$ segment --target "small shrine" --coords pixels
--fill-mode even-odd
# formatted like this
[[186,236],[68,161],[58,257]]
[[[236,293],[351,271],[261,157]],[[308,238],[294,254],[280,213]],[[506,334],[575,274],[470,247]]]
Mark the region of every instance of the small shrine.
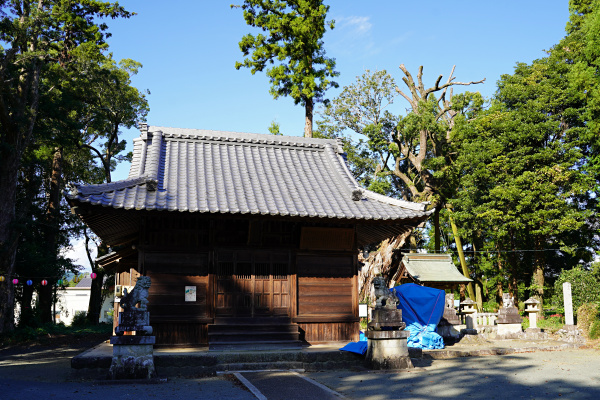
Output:
[[115,329],[115,334],[110,341],[113,346],[113,357],[109,372],[110,379],[150,379],[156,377],[153,355],[153,346],[155,342],[155,336],[152,336],[153,330],[149,323],[150,316],[147,310],[148,298],[148,293],[151,283],[151,277],[141,276],[137,278],[134,289],[129,293],[125,290],[120,302],[121,311],[118,317],[118,325]]
[[394,291],[387,289],[384,278],[379,276],[373,279],[376,299],[376,304],[375,308],[372,312],[372,319],[368,326],[366,335],[368,340],[368,346],[366,356],[366,363],[369,368],[380,370],[395,369],[403,369],[414,368],[409,355],[407,343],[407,339],[411,334],[403,329],[407,326],[402,320],[402,309],[397,309],[398,299]]

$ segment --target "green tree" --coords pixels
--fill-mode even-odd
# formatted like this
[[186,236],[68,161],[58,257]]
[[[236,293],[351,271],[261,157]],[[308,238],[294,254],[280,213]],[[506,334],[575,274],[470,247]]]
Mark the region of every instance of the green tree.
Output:
[[[0,273],[11,277],[14,273],[15,261],[20,232],[16,224],[16,206],[18,175],[24,153],[36,137],[36,124],[38,120],[44,74],[57,65],[64,67],[71,63],[76,49],[91,51],[106,49],[106,24],[97,20],[105,18],[128,17],[132,15],[116,3],[94,0],[78,1],[56,0],[39,1],[25,0],[2,0],[0,4],[0,42],[3,46],[0,50]],[[12,285],[0,285],[0,333],[13,328],[13,311],[14,293]]]
[[[402,80],[407,89],[400,89],[391,75],[384,70],[372,72],[368,70],[351,85],[345,87],[340,95],[329,103],[324,110],[324,125],[342,135],[344,129],[358,135],[359,140],[354,142],[359,153],[369,158],[370,162],[361,162],[367,166],[375,165],[374,170],[366,169],[371,178],[361,180],[368,184],[369,189],[386,192],[409,201],[430,201],[437,212],[444,201],[443,185],[449,183],[445,171],[452,155],[449,148],[451,131],[456,117],[461,115],[468,119],[482,107],[483,99],[479,93],[469,93],[453,96],[453,86],[470,86],[484,81],[455,82],[454,67],[444,83],[440,74],[432,86],[426,87],[423,78],[423,66],[419,68],[416,81],[403,64],[399,67],[403,74]],[[398,95],[408,102],[410,109],[406,116],[394,114],[389,109]]]
[[[584,157],[579,146],[578,127],[582,125],[581,99],[565,78],[570,69],[566,63],[544,58],[529,65],[518,64],[513,75],[502,75],[491,108],[472,121],[458,119],[451,138],[458,156],[453,165],[460,175],[458,189],[451,201],[457,211],[456,216],[465,236],[497,256],[497,273],[504,276],[513,295],[518,296],[518,284],[525,283],[541,300],[546,285],[545,278],[549,273],[549,249],[559,249],[570,254],[591,243],[592,236],[574,238],[574,233],[590,232],[588,225],[590,211],[586,208],[590,201],[590,177],[578,168]],[[534,250],[530,254],[522,250]]]
[[263,71],[266,67],[271,86],[270,93],[276,98],[283,96],[290,96],[296,104],[302,105],[305,109],[305,120],[304,137],[312,137],[313,123],[313,114],[315,103],[324,102],[325,91],[331,87],[338,87],[337,83],[331,80],[340,74],[334,70],[335,60],[325,56],[322,39],[327,26],[333,30],[334,21],[325,21],[329,6],[324,5],[322,0],[246,0],[241,6],[246,23],[250,26],[260,29],[267,34],[246,34],[238,44],[245,58],[243,62],[236,62],[235,69],[250,68],[252,74]]

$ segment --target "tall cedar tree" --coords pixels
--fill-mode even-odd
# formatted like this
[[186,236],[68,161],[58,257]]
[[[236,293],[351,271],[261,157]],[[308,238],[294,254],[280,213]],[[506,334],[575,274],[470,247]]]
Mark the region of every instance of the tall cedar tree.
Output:
[[259,28],[268,34],[245,35],[239,43],[240,48],[245,58],[243,62],[236,62],[235,66],[238,70],[242,67],[250,68],[252,74],[263,71],[266,67],[271,86],[270,92],[275,99],[281,96],[291,96],[296,104],[302,105],[305,109],[305,120],[304,137],[312,137],[313,119],[313,111],[316,103],[325,102],[324,95],[326,90],[331,87],[338,87],[337,83],[331,80],[340,74],[334,70],[335,66],[335,59],[326,57],[322,39],[328,24],[330,29],[334,29],[334,21],[325,22],[329,6],[324,5],[322,0],[246,0],[241,6],[246,24]]
[[[39,1],[27,0],[0,0],[0,42],[4,45],[0,50],[0,274],[10,277],[14,274],[16,253],[20,232],[15,223],[17,182],[23,154],[35,137],[35,130],[40,103],[42,75],[53,65],[69,63],[72,51],[80,47],[91,48],[105,48],[106,24],[96,20],[106,18],[128,17],[132,15],[116,3],[93,0],[78,1],[56,0]],[[0,333],[14,329],[14,288],[10,285],[0,285]]]

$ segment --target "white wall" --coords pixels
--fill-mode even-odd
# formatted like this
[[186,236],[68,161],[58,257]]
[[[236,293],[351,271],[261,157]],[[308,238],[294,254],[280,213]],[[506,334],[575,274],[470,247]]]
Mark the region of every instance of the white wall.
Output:
[[[56,307],[57,316],[56,318],[56,322],[62,322],[66,325],[70,325],[76,312],[80,311],[87,312],[89,303],[91,289],[89,288],[68,287],[63,290],[58,290],[57,295],[58,299]],[[102,322],[112,323],[112,317],[108,316],[107,312],[112,310],[113,296],[107,296],[102,306],[99,320]]]

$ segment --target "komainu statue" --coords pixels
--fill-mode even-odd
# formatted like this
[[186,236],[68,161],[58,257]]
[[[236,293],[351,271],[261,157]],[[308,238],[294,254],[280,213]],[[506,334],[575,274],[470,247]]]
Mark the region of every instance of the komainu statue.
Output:
[[139,302],[139,310],[146,311],[148,302],[148,292],[151,285],[151,278],[147,276],[139,276],[133,289],[129,294],[125,288],[124,293],[121,299],[120,304],[121,308],[126,311],[136,307]]

